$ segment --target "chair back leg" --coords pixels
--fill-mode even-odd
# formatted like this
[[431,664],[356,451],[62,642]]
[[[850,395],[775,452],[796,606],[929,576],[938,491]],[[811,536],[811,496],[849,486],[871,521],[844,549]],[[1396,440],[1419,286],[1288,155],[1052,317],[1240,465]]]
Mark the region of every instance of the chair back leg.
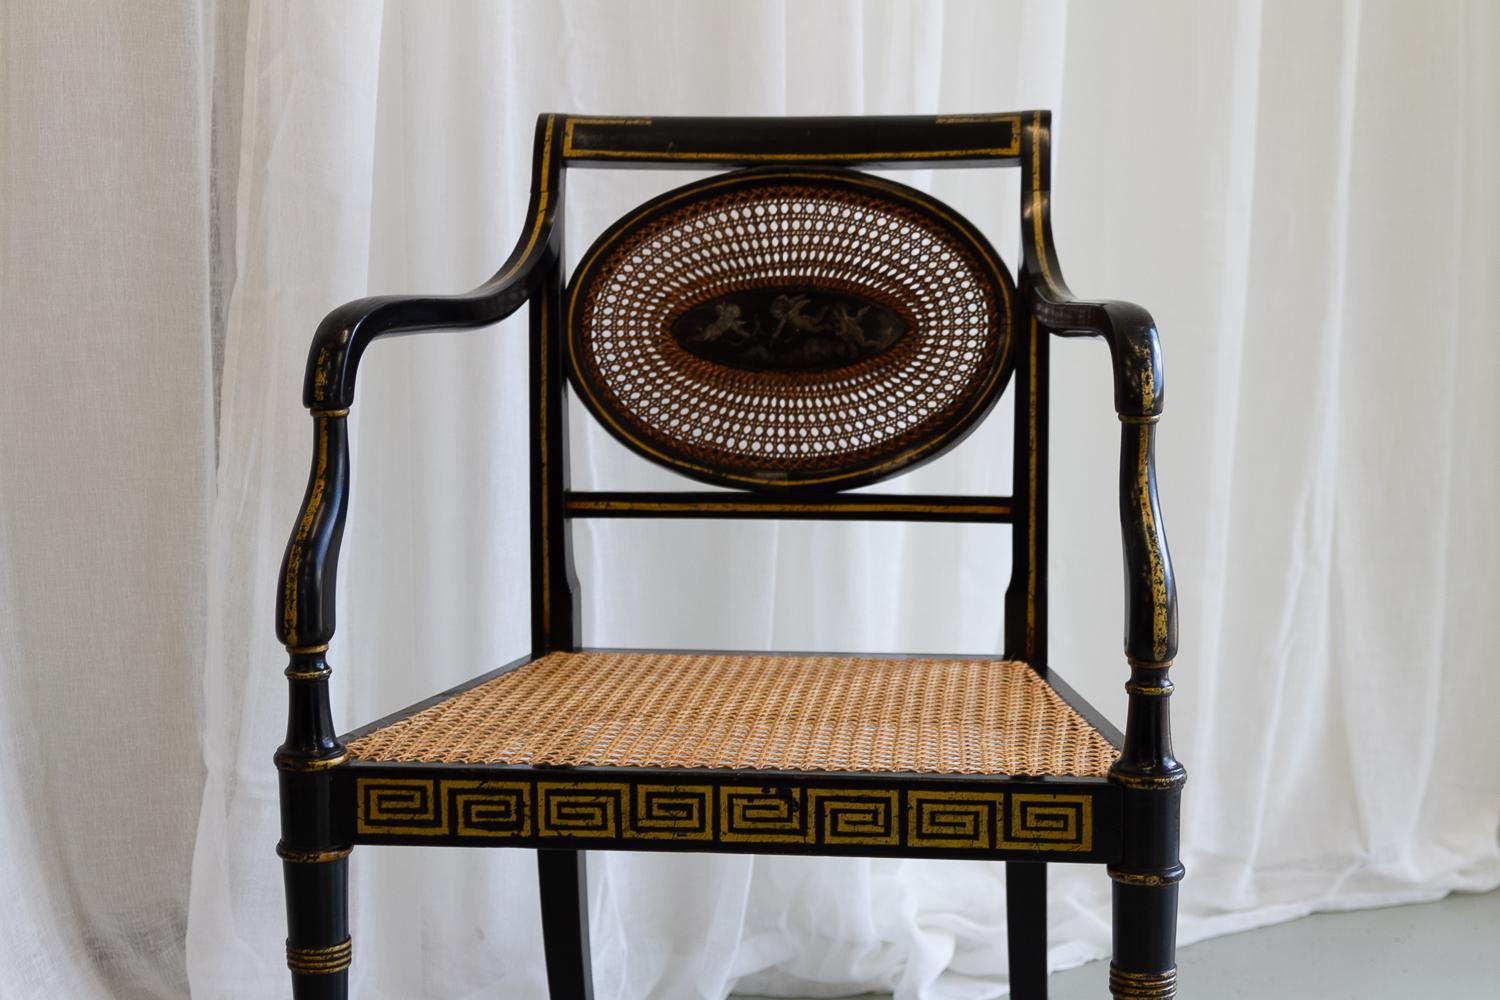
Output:
[[550,1000],[593,1000],[593,989],[589,943],[587,895],[586,853],[582,851],[540,848],[537,853],[545,960]]
[[1045,863],[1009,862],[1005,864],[1006,876],[1007,922],[1011,1000],[1047,1000],[1047,909],[1046,898],[1047,872]]

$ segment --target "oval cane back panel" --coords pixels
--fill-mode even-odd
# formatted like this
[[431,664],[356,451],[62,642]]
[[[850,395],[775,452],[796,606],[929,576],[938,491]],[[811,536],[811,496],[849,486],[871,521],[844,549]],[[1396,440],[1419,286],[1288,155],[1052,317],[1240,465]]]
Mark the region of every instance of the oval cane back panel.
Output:
[[957,442],[999,397],[1008,371],[1014,284],[994,250],[964,219],[912,188],[854,172],[774,169],[735,172],[666,193],[614,225],[591,248],[573,279],[568,298],[569,352],[573,378],[587,407],[627,447],[697,479],[740,488],[844,489],[875,480],[936,455]]

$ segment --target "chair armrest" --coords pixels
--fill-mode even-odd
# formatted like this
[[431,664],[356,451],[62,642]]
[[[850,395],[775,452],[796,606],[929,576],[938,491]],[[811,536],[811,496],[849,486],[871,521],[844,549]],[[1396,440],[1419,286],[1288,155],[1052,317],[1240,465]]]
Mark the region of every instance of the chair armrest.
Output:
[[[1171,663],[1178,646],[1177,605],[1174,575],[1159,503],[1155,466],[1155,425],[1164,409],[1164,383],[1159,338],[1153,319],[1145,309],[1129,302],[1080,300],[1073,297],[1058,275],[1049,285],[1032,284],[1032,307],[1039,323],[1061,336],[1099,336],[1108,344],[1112,359],[1115,407],[1122,425],[1119,476],[1119,498],[1125,582],[1125,652],[1133,662],[1154,665]],[[1046,251],[1055,263],[1048,227]]]
[[1038,110],[1023,133],[1023,164],[1021,200],[1022,240],[1022,284],[1029,292],[1029,305],[1039,324],[1062,336],[1101,336],[1108,342],[1113,358],[1116,411],[1123,417],[1155,417],[1161,415],[1164,395],[1160,349],[1155,325],[1148,311],[1129,302],[1081,300],[1073,295],[1063,278],[1053,237],[1050,156],[1050,114]]
[[349,492],[349,462],[346,417],[354,397],[357,366],[365,348],[378,337],[442,328],[452,329],[488,325],[508,317],[536,292],[557,256],[551,239],[539,239],[535,248],[518,247],[509,266],[490,281],[469,292],[455,295],[412,297],[388,296],[364,298],[335,308],[319,325],[312,341],[304,384],[304,403],[314,415],[315,434],[313,464],[302,510],[287,547],[283,563],[277,630],[283,644],[299,648],[328,643],[334,628],[334,582]]
[[309,354],[303,392],[304,405],[313,410],[346,410],[352,405],[358,364],[366,348],[377,338],[436,329],[469,328],[494,324],[514,313],[537,289],[550,264],[545,243],[510,268],[469,292],[442,296],[383,296],[363,298],[341,305],[327,315],[315,332]]
[[1109,344],[1113,366],[1115,406],[1122,425],[1119,494],[1125,581],[1125,654],[1135,665],[1150,668],[1170,665],[1178,647],[1177,606],[1174,577],[1158,499],[1154,458],[1155,425],[1164,408],[1164,384],[1160,346],[1155,324],[1147,310],[1127,302],[1076,299],[1063,279],[1051,227],[1050,162],[1050,115],[1036,111],[1023,137],[1021,206],[1023,241],[1022,285],[1029,290],[1028,304],[1038,324],[1062,336],[1100,336]]
[[1032,304],[1038,322],[1060,336],[1095,336],[1104,338],[1111,352],[1114,377],[1115,408],[1122,419],[1159,417],[1163,410],[1164,384],[1159,336],[1151,315],[1143,307],[1124,301],[1085,301],[1072,298],[1063,287],[1044,288],[1033,286]]
[[1112,359],[1115,405],[1122,426],[1119,477],[1119,499],[1125,579],[1125,652],[1133,662],[1149,665],[1169,664],[1175,656],[1178,643],[1176,586],[1158,496],[1155,466],[1155,425],[1163,411],[1164,385],[1159,337],[1151,315],[1138,305],[1115,301],[1084,301],[1073,298],[1059,281],[1045,290],[1033,284],[1032,306],[1039,323],[1061,336],[1099,336],[1108,344]]
[[553,157],[554,115],[541,115],[536,126],[531,194],[526,227],[511,254],[493,278],[469,292],[439,296],[386,296],[363,298],[337,307],[319,324],[310,347],[303,392],[304,405],[315,411],[344,411],[352,405],[357,367],[365,349],[378,337],[437,329],[467,328],[494,324],[511,314],[533,295],[559,255],[555,225],[562,199],[561,157]]
[[335,581],[350,484],[347,414],[354,398],[357,367],[365,349],[378,337],[442,328],[463,328],[493,324],[510,315],[537,292],[555,271],[559,258],[559,233],[555,225],[562,199],[561,158],[553,156],[555,116],[543,115],[537,124],[531,197],[526,226],[511,255],[493,278],[471,291],[455,295],[363,298],[336,308],[317,327],[309,353],[303,397],[314,418],[314,452],[306,495],[285,552],[279,581],[277,635],[292,653],[291,676],[310,676],[327,669],[320,658],[335,629]]
[[290,647],[303,648],[327,643],[333,634],[336,567],[349,493],[349,461],[346,416],[353,400],[358,363],[366,347],[378,337],[441,328],[475,327],[495,323],[513,313],[537,290],[557,258],[553,240],[542,237],[534,248],[518,247],[509,266],[481,287],[459,295],[414,297],[383,296],[357,300],[334,309],[317,328],[310,352],[304,386],[304,402],[314,415],[315,435],[313,463],[301,513],[291,535],[283,562],[277,628],[282,642]]

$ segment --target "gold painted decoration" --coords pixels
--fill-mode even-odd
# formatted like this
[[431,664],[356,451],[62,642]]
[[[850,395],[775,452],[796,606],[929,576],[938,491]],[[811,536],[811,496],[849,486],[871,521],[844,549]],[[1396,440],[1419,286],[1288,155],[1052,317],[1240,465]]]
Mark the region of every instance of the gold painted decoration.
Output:
[[307,975],[322,975],[342,972],[350,968],[352,957],[352,940],[347,938],[342,942],[329,946],[294,946],[289,942],[286,949],[287,965],[292,972]]
[[342,765],[349,760],[349,754],[344,748],[339,748],[338,752],[328,757],[311,757],[279,752],[275,757],[275,762],[278,768],[285,771],[306,772],[314,772],[328,770]]
[[348,858],[352,852],[352,848],[347,847],[322,850],[298,850],[279,843],[277,847],[277,855],[284,861],[299,864],[322,864],[342,860]]
[[815,847],[910,847],[928,850],[982,851],[993,850],[1071,854],[1094,850],[1094,801],[1090,795],[995,791],[682,783],[362,777],[356,779],[356,833],[362,837],[395,836],[490,841],[508,839],[522,841],[583,839],[593,841],[673,841],[773,848],[782,844]]
[[1177,996],[1177,972],[1175,968],[1161,972],[1128,972],[1119,969],[1111,965],[1109,983],[1112,996],[1117,1000],[1167,1000]]

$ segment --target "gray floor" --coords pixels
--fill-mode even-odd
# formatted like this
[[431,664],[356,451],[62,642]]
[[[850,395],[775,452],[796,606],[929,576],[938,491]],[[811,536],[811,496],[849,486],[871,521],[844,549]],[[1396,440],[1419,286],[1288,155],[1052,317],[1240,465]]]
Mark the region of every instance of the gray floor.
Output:
[[[1201,942],[1179,951],[1180,995],[1201,1000],[1382,1000],[1441,997],[1445,1000],[1500,1000],[1500,890],[1482,895],[1454,895],[1437,903],[1333,914],[1319,914],[1289,923]],[[1051,976],[1048,1000],[1107,1000],[1107,962],[1098,962]]]

